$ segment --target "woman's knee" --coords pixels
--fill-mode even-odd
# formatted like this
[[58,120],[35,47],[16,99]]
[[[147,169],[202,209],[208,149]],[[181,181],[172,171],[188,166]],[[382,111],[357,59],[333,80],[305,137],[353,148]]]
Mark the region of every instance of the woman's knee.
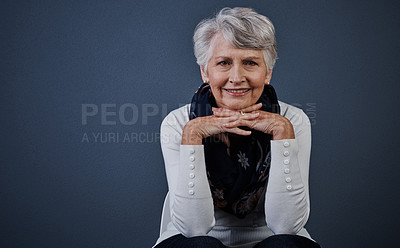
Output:
[[274,235],[264,240],[254,247],[257,248],[284,248],[282,247],[289,248],[320,248],[319,244],[305,237],[297,235],[288,235],[285,234],[281,235]]
[[187,245],[187,247],[196,248],[226,248],[222,243],[222,242],[217,239],[213,237],[207,236],[195,236],[197,237],[187,238],[185,242]]
[[199,236],[188,238],[187,238],[181,234],[180,234],[173,236],[165,240],[156,246],[156,248],[189,248],[187,247],[194,248],[226,248],[222,243],[222,242],[215,238],[208,236]]

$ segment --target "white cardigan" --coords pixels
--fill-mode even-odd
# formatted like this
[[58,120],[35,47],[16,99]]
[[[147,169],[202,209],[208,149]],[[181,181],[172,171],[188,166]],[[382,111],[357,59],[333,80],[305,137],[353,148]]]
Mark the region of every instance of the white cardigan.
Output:
[[244,248],[251,247],[266,238],[274,234],[296,234],[311,238],[304,228],[309,216],[310,209],[308,183],[311,142],[311,131],[310,122],[306,114],[300,109],[279,101],[281,109],[281,115],[289,119],[295,130],[295,139],[279,140],[271,140],[271,165],[267,189],[265,194],[254,211],[242,219],[214,207],[206,172],[203,145],[181,145],[182,130],[189,119],[190,103],[171,112],[166,116],[161,125],[161,146],[164,158],[167,179],[169,188],[171,217],[172,221],[168,224],[167,229],[159,238],[156,244],[172,236],[180,233],[187,237],[206,235],[212,236],[218,239],[227,246]]

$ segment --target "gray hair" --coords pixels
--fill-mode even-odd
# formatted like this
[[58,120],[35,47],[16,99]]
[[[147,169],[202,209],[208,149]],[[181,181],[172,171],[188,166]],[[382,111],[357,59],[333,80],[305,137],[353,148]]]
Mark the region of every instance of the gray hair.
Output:
[[194,44],[194,53],[197,60],[197,64],[203,67],[205,72],[207,69],[207,65],[212,53],[211,48],[211,43],[216,34],[221,33],[227,41],[237,48],[262,50],[264,56],[264,60],[267,66],[268,74],[273,67],[277,58],[277,46],[275,36],[275,30],[271,21],[266,17],[248,8],[237,8],[223,8],[215,17],[202,20],[196,27],[193,38]]

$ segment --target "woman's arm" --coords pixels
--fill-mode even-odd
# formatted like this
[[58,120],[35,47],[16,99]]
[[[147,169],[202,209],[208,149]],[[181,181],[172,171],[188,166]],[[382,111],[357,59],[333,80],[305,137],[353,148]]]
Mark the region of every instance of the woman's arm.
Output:
[[302,110],[289,112],[287,117],[293,125],[295,133],[295,139],[275,140],[271,141],[271,165],[268,185],[266,193],[265,209],[266,221],[270,229],[276,234],[295,234],[299,232],[307,222],[310,210],[308,183],[309,166],[311,147],[311,129],[309,120],[307,116]]
[[163,121],[161,127],[161,146],[164,158],[166,172],[170,195],[170,207],[172,222],[179,232],[188,237],[199,236],[206,235],[215,224],[213,203],[206,173],[204,157],[204,149],[203,145],[181,145],[182,133],[183,128],[189,119],[185,114],[186,106],[170,113]]
[[[206,173],[204,154],[204,148],[202,144],[202,139],[214,135],[227,132],[243,135],[250,135],[252,132],[235,127],[226,127],[224,124],[237,120],[239,117],[244,120],[253,120],[260,115],[257,113],[247,113],[241,116],[229,114],[225,117],[219,117],[215,115],[200,117],[189,121],[187,105],[170,113],[164,120],[161,127],[162,149],[164,157],[167,177],[171,199],[170,204],[172,221],[176,228],[184,235],[188,237],[206,235],[215,224],[213,202]],[[248,111],[253,111],[262,107],[254,104]]]

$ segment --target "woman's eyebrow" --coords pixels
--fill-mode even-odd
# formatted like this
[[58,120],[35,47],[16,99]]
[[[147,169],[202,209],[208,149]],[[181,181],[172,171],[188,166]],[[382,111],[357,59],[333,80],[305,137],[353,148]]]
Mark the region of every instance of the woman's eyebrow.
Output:
[[230,57],[226,56],[219,56],[214,58],[217,60],[222,59],[232,59]]
[[242,58],[242,60],[257,60],[262,58],[258,56],[250,56]]
[[[262,57],[256,56],[247,56],[240,59],[243,60],[255,60],[262,59]],[[227,56],[218,56],[214,58],[215,60],[224,59],[226,60],[227,59],[231,60],[231,57]]]

